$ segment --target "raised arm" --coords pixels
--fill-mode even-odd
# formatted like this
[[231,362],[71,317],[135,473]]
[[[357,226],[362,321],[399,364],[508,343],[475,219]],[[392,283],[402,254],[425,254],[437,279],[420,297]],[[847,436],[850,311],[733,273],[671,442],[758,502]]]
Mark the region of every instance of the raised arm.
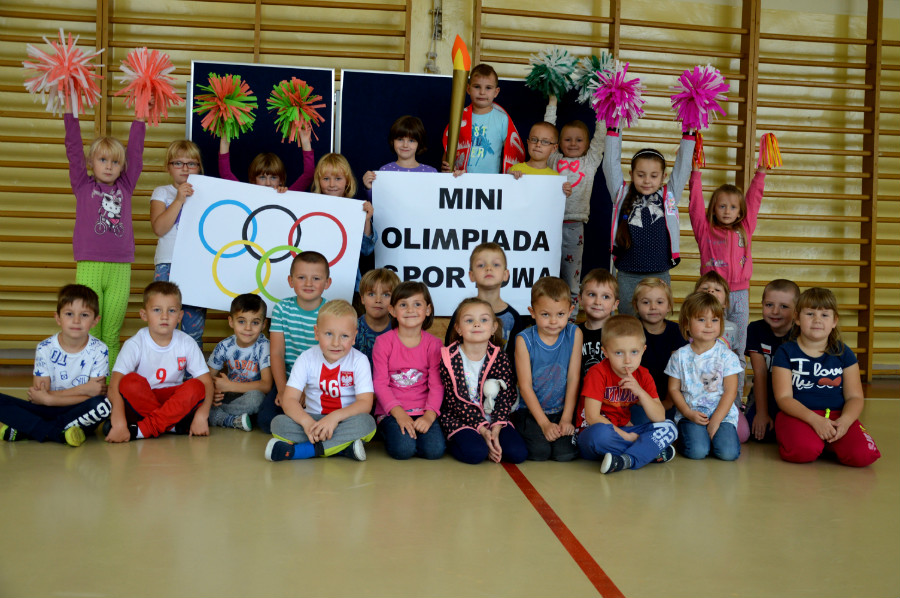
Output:
[[763,169],[758,169],[749,186],[745,195],[745,199],[747,206],[747,213],[745,221],[747,229],[751,235],[755,230],[758,213],[760,209],[764,190],[766,171]]
[[79,121],[71,112],[64,113],[65,146],[69,169],[70,183],[74,189],[90,182],[90,178],[88,174],[87,169]]
[[614,201],[620,189],[624,183],[621,161],[622,140],[620,131],[616,129],[608,129],[605,138],[604,158],[602,162],[602,169],[611,199]]
[[291,184],[288,190],[304,192],[309,190],[312,184],[315,170],[315,162],[314,153],[311,146],[311,128],[308,126],[300,131],[303,165],[303,172],[292,185]]
[[675,198],[677,203],[679,203],[686,183],[690,175],[696,138],[693,133],[684,133],[680,142],[672,168],[668,183],[670,190]]
[[695,170],[690,174],[689,193],[689,215],[694,235],[697,240],[698,244],[709,234],[709,223],[706,217],[706,211],[704,203],[702,184],[702,174],[700,170]]
[[230,141],[223,135],[220,139],[220,146],[218,158],[219,177],[226,180],[238,181],[239,180],[233,173],[230,166]]

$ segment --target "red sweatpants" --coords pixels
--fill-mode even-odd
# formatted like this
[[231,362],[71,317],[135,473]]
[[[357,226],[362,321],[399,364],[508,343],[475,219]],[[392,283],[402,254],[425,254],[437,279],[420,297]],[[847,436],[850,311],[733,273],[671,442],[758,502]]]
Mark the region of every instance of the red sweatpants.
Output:
[[[822,440],[808,424],[783,412],[778,412],[775,422],[775,432],[781,457],[785,461],[800,463],[814,462],[825,450],[834,452],[840,463],[856,467],[865,467],[877,460],[881,455],[874,441],[857,420],[853,422],[843,437],[832,443]],[[829,418],[833,420],[840,416],[841,412],[832,410]],[[815,410],[818,415],[825,416],[824,410]]]
[[203,383],[196,379],[191,379],[180,385],[153,390],[145,378],[134,372],[123,377],[119,385],[120,394],[143,419],[136,423],[145,437],[156,437],[164,433],[198,407],[204,401],[206,391]]

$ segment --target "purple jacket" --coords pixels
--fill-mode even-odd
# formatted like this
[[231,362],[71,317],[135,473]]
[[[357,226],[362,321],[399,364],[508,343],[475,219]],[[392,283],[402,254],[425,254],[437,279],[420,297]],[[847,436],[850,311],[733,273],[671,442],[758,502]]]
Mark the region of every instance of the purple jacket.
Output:
[[134,121],[131,127],[126,152],[126,166],[117,180],[110,186],[98,182],[88,174],[79,121],[71,114],[64,114],[65,143],[71,186],[76,199],[75,224],[73,235],[73,252],[75,261],[92,261],[122,263],[130,263],[134,261],[135,246],[132,222],[132,196],[142,169],[142,157],[146,127],[144,122]]

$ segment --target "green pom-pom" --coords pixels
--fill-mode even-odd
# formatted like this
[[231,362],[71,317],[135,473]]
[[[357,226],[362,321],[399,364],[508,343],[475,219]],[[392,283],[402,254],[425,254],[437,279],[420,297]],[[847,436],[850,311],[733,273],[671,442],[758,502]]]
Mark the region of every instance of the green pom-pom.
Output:
[[313,88],[304,81],[294,77],[290,81],[284,80],[274,86],[271,94],[267,101],[268,109],[276,111],[275,126],[282,135],[282,140],[295,141],[300,144],[300,131],[312,126],[321,124],[325,120],[316,109],[325,107],[325,103],[319,103],[323,98],[319,95],[313,95]]
[[562,97],[573,86],[572,75],[574,68],[577,59],[565,50],[553,47],[531,55],[529,61],[534,66],[524,82],[528,87],[539,91],[545,96],[554,95],[558,98]]
[[590,104],[593,98],[594,93],[598,86],[599,82],[598,72],[605,72],[610,73],[614,70],[615,62],[613,55],[602,49],[600,57],[592,55],[586,56],[580,59],[576,65],[572,77],[573,81],[573,85],[578,91],[577,102],[584,103]]
[[254,111],[258,108],[257,99],[247,84],[237,75],[220,76],[212,72],[209,77],[209,85],[197,85],[198,88],[209,93],[196,95],[193,112],[203,116],[201,123],[203,129],[218,137],[224,137],[229,141],[248,131],[252,130],[255,119]]

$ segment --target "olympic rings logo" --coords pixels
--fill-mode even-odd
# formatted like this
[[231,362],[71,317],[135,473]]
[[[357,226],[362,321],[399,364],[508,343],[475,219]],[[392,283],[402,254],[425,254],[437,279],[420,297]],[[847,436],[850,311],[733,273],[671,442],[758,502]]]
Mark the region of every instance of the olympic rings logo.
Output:
[[[246,253],[258,261],[255,273],[257,288],[250,292],[256,295],[260,293],[273,302],[281,300],[270,294],[265,288],[269,281],[272,273],[272,264],[280,262],[303,251],[300,247],[301,232],[300,224],[309,218],[324,217],[335,223],[341,234],[341,246],[336,256],[328,262],[330,268],[339,262],[346,252],[348,239],[346,230],[341,222],[333,215],[325,212],[311,212],[298,217],[288,208],[275,204],[265,205],[251,211],[244,203],[231,199],[215,201],[204,211],[199,221],[199,238],[204,248],[214,256],[212,266],[212,277],[219,290],[224,294],[232,298],[239,295],[224,286],[219,278],[217,270],[220,259],[236,258]],[[242,238],[227,243],[218,250],[214,250],[207,240],[204,231],[207,218],[215,209],[228,205],[236,206],[246,212],[247,216],[242,227]],[[286,244],[266,250],[256,242],[259,231],[256,216],[267,210],[278,210],[284,212],[293,223],[288,232]],[[239,250],[229,253],[225,251],[235,246],[242,246]],[[272,258],[273,253],[285,251],[284,255]],[[261,273],[264,265],[266,272],[264,279]]]

